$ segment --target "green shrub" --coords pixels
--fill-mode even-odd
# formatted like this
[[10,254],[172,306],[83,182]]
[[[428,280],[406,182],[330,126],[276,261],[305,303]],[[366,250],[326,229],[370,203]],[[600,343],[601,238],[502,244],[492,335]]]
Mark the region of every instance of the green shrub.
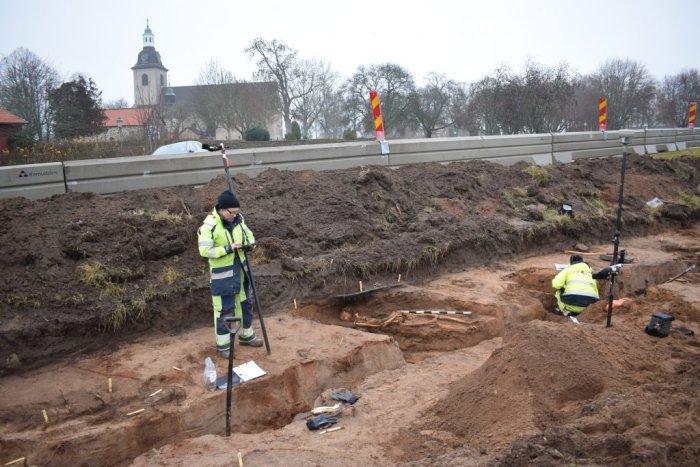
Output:
[[295,141],[296,140],[301,140],[302,135],[301,134],[301,130],[298,122],[294,121],[293,120],[291,127],[291,132],[294,136]]
[[346,129],[343,133],[343,134],[342,138],[345,140],[355,140],[356,138],[356,133],[354,130],[350,129]]
[[243,137],[245,141],[270,141],[270,135],[269,131],[264,128],[259,127],[255,127],[249,129],[245,131]]

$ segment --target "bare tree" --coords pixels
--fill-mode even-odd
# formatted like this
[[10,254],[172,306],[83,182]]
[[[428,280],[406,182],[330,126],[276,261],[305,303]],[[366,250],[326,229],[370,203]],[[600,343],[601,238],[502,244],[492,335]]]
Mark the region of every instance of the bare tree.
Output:
[[697,102],[700,97],[700,74],[697,68],[696,69],[684,70],[675,75],[665,77],[659,93],[659,99],[658,104],[660,121],[664,124],[677,127],[686,127],[688,124],[689,102]]
[[410,111],[426,138],[431,138],[435,132],[450,127],[454,124],[455,115],[452,111],[459,96],[459,88],[455,82],[447,79],[444,75],[430,73],[427,78],[427,82],[426,86],[412,93],[410,97]]
[[409,110],[410,96],[415,90],[415,85],[413,77],[409,71],[396,64],[387,63],[380,65],[373,65],[367,68],[360,66],[354,74],[346,83],[344,89],[348,119],[356,124],[360,122],[365,133],[370,134],[374,129],[371,105],[369,98],[369,90],[376,90],[379,94],[385,133],[394,136],[401,136],[411,127],[411,120]]
[[323,93],[323,100],[324,104],[319,115],[317,122],[321,132],[321,136],[327,138],[342,138],[344,130],[349,124],[345,117],[346,113],[342,90],[331,87],[325,87]]
[[247,130],[257,127],[266,128],[272,117],[276,115],[279,109],[279,97],[276,84],[272,82],[247,82],[241,81],[232,85],[233,101],[232,111],[236,129],[243,135]]
[[292,116],[301,123],[302,134],[304,138],[309,138],[309,131],[319,117],[324,108],[328,103],[326,97],[332,94],[332,90],[336,79],[336,75],[331,69],[329,64],[320,60],[300,60],[298,63],[298,77],[292,85],[295,89],[294,94],[299,96],[292,108]]
[[297,57],[298,52],[280,41],[274,39],[269,42],[261,38],[255,38],[245,52],[251,57],[258,57],[256,77],[259,79],[276,81],[278,87],[281,109],[285,124],[285,131],[291,131],[292,108],[294,103],[300,96],[300,86],[295,86],[295,82],[299,76]]
[[122,109],[129,108],[128,102],[123,98],[118,98],[120,99],[112,100],[103,103],[103,108],[106,109]]
[[478,82],[471,85],[469,89],[467,109],[462,121],[461,126],[467,128],[471,134],[478,134],[493,135],[501,133],[500,118],[500,108],[499,101],[500,93],[504,85],[503,78],[507,75],[507,71],[498,71],[495,76],[487,76]]
[[593,81],[592,76],[584,76],[577,81],[574,92],[574,102],[569,121],[567,131],[598,131],[598,106],[600,95],[600,91]]
[[236,129],[235,114],[233,109],[235,105],[235,97],[232,85],[236,80],[234,74],[222,67],[217,60],[210,60],[202,69],[196,82],[198,86],[196,90],[194,102],[192,102],[193,108],[201,119],[206,134],[211,137],[216,137],[216,129],[220,127],[226,130],[230,140],[232,131]]
[[60,83],[59,75],[55,70],[30,51],[23,48],[18,48],[0,62],[0,105],[29,122],[27,132],[39,140],[47,140],[51,137],[50,128],[52,120],[52,112],[48,98],[49,92],[57,88]]
[[642,64],[631,60],[611,59],[604,63],[592,77],[592,83],[595,89],[599,91],[600,97],[607,97],[607,127],[611,130],[624,128],[626,126],[643,126],[644,117],[652,105],[656,89],[655,81]]

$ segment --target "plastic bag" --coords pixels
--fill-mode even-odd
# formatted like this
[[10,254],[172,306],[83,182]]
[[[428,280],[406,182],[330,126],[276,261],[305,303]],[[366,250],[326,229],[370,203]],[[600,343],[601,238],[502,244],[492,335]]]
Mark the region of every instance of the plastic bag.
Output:
[[209,356],[205,360],[205,368],[203,373],[205,386],[207,390],[212,391],[216,389],[216,385],[217,377],[216,368],[213,362]]

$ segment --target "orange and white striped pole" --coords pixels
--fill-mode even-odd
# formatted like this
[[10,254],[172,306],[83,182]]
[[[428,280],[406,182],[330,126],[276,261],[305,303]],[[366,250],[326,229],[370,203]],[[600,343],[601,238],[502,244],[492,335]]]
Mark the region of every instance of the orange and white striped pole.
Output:
[[598,117],[598,123],[599,131],[606,131],[607,127],[607,98],[599,98],[599,104],[598,108],[599,112]]
[[694,128],[695,126],[696,117],[697,103],[695,102],[690,102],[689,111],[688,127],[690,128]]
[[378,94],[376,90],[370,90],[370,98],[375,127],[376,137],[377,141],[384,141],[385,137],[384,132],[383,122]]

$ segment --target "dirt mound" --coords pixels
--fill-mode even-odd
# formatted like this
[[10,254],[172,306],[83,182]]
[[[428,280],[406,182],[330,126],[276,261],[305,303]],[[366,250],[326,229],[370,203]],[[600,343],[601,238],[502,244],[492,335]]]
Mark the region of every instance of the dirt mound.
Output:
[[[586,319],[595,322],[596,326],[576,326],[561,316],[553,321],[533,321],[508,325],[501,347],[476,371],[451,384],[448,396],[428,408],[419,423],[404,430],[390,442],[404,446],[403,462],[415,459],[408,451],[409,446],[425,445],[420,434],[433,431],[447,432],[461,439],[460,447],[446,456],[444,448],[422,450],[425,459],[409,465],[463,465],[452,459],[477,459],[481,456],[496,456],[485,464],[512,465],[693,465],[700,454],[697,399],[700,395],[700,347],[696,338],[674,330],[673,338],[659,339],[642,334],[651,314],[660,311],[683,317],[683,322],[698,323],[697,306],[685,301],[679,292],[686,284],[650,288],[644,298],[616,308],[614,326],[605,328],[604,306],[588,309]],[[696,274],[686,279],[697,287],[700,279]]]
[[[234,175],[234,185],[248,222],[260,243],[252,262],[263,308],[273,314],[289,307],[293,298],[315,299],[353,290],[358,280],[378,285],[402,273],[404,280],[417,282],[440,271],[491,262],[525,252],[530,253],[609,239],[615,214],[621,160],[613,158],[581,161],[551,167],[505,166],[479,161],[439,164],[418,164],[394,169],[369,167],[317,173],[267,170],[254,179]],[[1,245],[0,265],[5,280],[0,285],[0,374],[22,371],[70,355],[113,348],[116,343],[156,329],[172,333],[210,322],[207,266],[196,250],[196,230],[225,185],[223,176],[202,187],[180,187],[102,195],[71,193],[42,200],[0,199]],[[689,225],[698,218],[697,193],[699,159],[687,157],[669,161],[630,156],[626,180],[623,235],[632,235],[674,225]],[[555,215],[564,200],[574,203],[575,219]],[[653,197],[663,198],[665,205],[654,211],[644,204]]]

